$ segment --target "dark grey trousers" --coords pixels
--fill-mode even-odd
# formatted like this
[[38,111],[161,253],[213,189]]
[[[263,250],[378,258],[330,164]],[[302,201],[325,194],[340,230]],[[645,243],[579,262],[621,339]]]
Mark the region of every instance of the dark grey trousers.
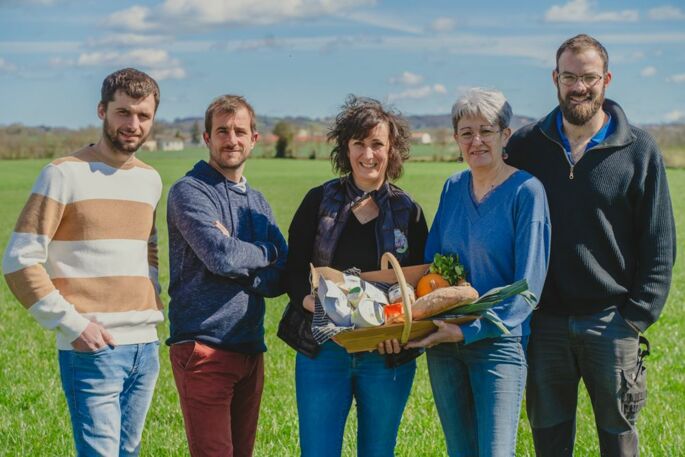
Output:
[[645,402],[646,392],[644,365],[638,364],[639,334],[629,326],[615,308],[610,308],[597,314],[577,316],[556,316],[535,311],[531,324],[531,333],[528,349],[529,369],[527,391],[527,412],[532,428],[537,457],[561,457],[573,455],[576,423],[576,411],[579,380],[583,379],[592,403],[602,456],[634,457],[639,455],[637,430],[635,424],[639,410]]

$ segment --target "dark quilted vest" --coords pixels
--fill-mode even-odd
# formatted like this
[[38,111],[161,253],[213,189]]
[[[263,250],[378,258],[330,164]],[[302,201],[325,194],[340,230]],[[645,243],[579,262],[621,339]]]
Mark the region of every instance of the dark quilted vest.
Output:
[[[319,211],[319,221],[314,244],[312,260],[315,266],[330,266],[340,235],[352,213],[353,204],[366,194],[356,187],[349,176],[334,179],[325,183],[323,187],[323,196]],[[378,249],[377,256],[379,260],[384,252],[392,252],[402,265],[408,257],[408,231],[412,211],[415,205],[411,198],[399,188],[387,182],[379,189],[370,193],[380,210],[376,225],[376,237]]]

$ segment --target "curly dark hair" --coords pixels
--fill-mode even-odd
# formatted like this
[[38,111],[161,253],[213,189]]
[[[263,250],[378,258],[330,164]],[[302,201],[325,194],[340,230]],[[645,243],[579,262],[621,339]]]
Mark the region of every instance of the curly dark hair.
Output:
[[371,98],[349,95],[337,116],[333,125],[330,129],[327,136],[328,141],[334,143],[330,156],[333,170],[341,175],[351,174],[352,170],[350,161],[348,144],[351,139],[365,139],[375,127],[381,123],[386,123],[388,127],[390,144],[386,179],[393,181],[401,177],[403,170],[403,162],[409,158],[410,140],[410,130],[408,122],[400,113]]
[[103,82],[101,90],[101,99],[100,103],[106,109],[109,102],[114,100],[114,97],[117,90],[121,90],[130,97],[136,99],[144,98],[153,95],[155,103],[155,113],[157,109],[160,101],[160,91],[157,82],[151,77],[143,72],[133,68],[124,68],[113,73],[107,76]]

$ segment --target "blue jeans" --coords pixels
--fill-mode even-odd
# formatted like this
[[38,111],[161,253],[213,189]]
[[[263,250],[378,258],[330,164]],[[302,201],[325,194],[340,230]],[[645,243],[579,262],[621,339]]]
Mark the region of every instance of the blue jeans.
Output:
[[526,338],[516,337],[487,338],[470,344],[441,344],[427,350],[427,362],[435,402],[446,439],[448,455],[452,457],[461,456],[514,456],[519,417],[527,370],[525,351]]
[[59,351],[59,361],[62,384],[70,413],[77,455],[90,457],[99,456],[138,456],[140,449],[140,444],[146,415],[150,405],[159,369],[158,342],[151,343],[122,345],[111,348],[107,346],[94,352]]
[[349,354],[334,342],[330,341],[323,344],[317,357],[313,359],[298,353],[296,360],[296,385],[301,451],[303,457],[340,457],[346,420],[354,397],[357,407],[358,426],[357,435],[357,454],[361,457],[392,457],[402,414],[409,396],[416,368],[415,360],[391,369],[385,367],[385,358],[376,352]]
[[534,313],[531,323],[531,333],[528,351],[530,373],[527,391],[527,411],[532,430],[537,455],[541,457],[557,457],[572,456],[574,447],[577,399],[579,382],[582,377],[592,404],[599,437],[600,451],[602,456],[638,456],[638,437],[634,425],[646,394],[645,376],[638,365],[638,333],[626,323],[614,306],[601,312],[589,315],[569,316],[556,316],[538,312]]

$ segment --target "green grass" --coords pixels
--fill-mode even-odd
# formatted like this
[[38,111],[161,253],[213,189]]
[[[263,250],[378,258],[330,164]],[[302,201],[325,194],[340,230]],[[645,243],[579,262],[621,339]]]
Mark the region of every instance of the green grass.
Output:
[[[0,287],[0,368],[0,456],[65,456],[73,454],[71,433],[66,406],[61,390],[53,334],[41,329],[16,301],[2,280]],[[648,359],[650,397],[639,421],[642,455],[671,457],[685,454],[685,368],[683,344],[685,337],[685,277],[682,259],[678,260],[669,301],[661,318],[647,333],[652,343],[652,356]],[[266,355],[266,379],[255,454],[259,456],[298,456],[298,432],[294,385],[294,352],[275,337],[278,320],[287,301],[282,297],[267,302],[266,332],[269,349]],[[322,161],[252,159],[248,164],[246,175],[253,186],[263,191],[273,208],[279,225],[284,233],[297,206],[307,190],[332,176],[329,163]],[[168,348],[161,346],[162,369],[144,434],[142,456],[183,456],[188,454],[182,420],[168,359]],[[424,358],[421,358],[412,393],[402,421],[396,452],[398,456],[445,456],[444,440],[433,404]],[[44,161],[0,161],[0,249],[4,250],[18,214]],[[423,207],[429,220],[434,216],[443,180],[459,167],[453,163],[408,163],[404,177],[399,182]],[[200,158],[205,156],[204,150],[174,153],[147,153],[140,156],[158,169],[163,178],[165,190]],[[587,394],[582,390],[578,415],[577,456],[599,455],[594,424]],[[679,253],[685,252],[682,233],[685,221],[685,170],[669,170],[669,178],[679,232]],[[164,198],[158,212],[161,254],[161,280],[164,287],[168,282],[168,261]],[[524,412],[519,428],[517,456],[534,456],[530,430]],[[353,408],[345,435],[344,456],[355,456],[355,422]],[[168,325],[159,328],[162,340],[168,335]]]

